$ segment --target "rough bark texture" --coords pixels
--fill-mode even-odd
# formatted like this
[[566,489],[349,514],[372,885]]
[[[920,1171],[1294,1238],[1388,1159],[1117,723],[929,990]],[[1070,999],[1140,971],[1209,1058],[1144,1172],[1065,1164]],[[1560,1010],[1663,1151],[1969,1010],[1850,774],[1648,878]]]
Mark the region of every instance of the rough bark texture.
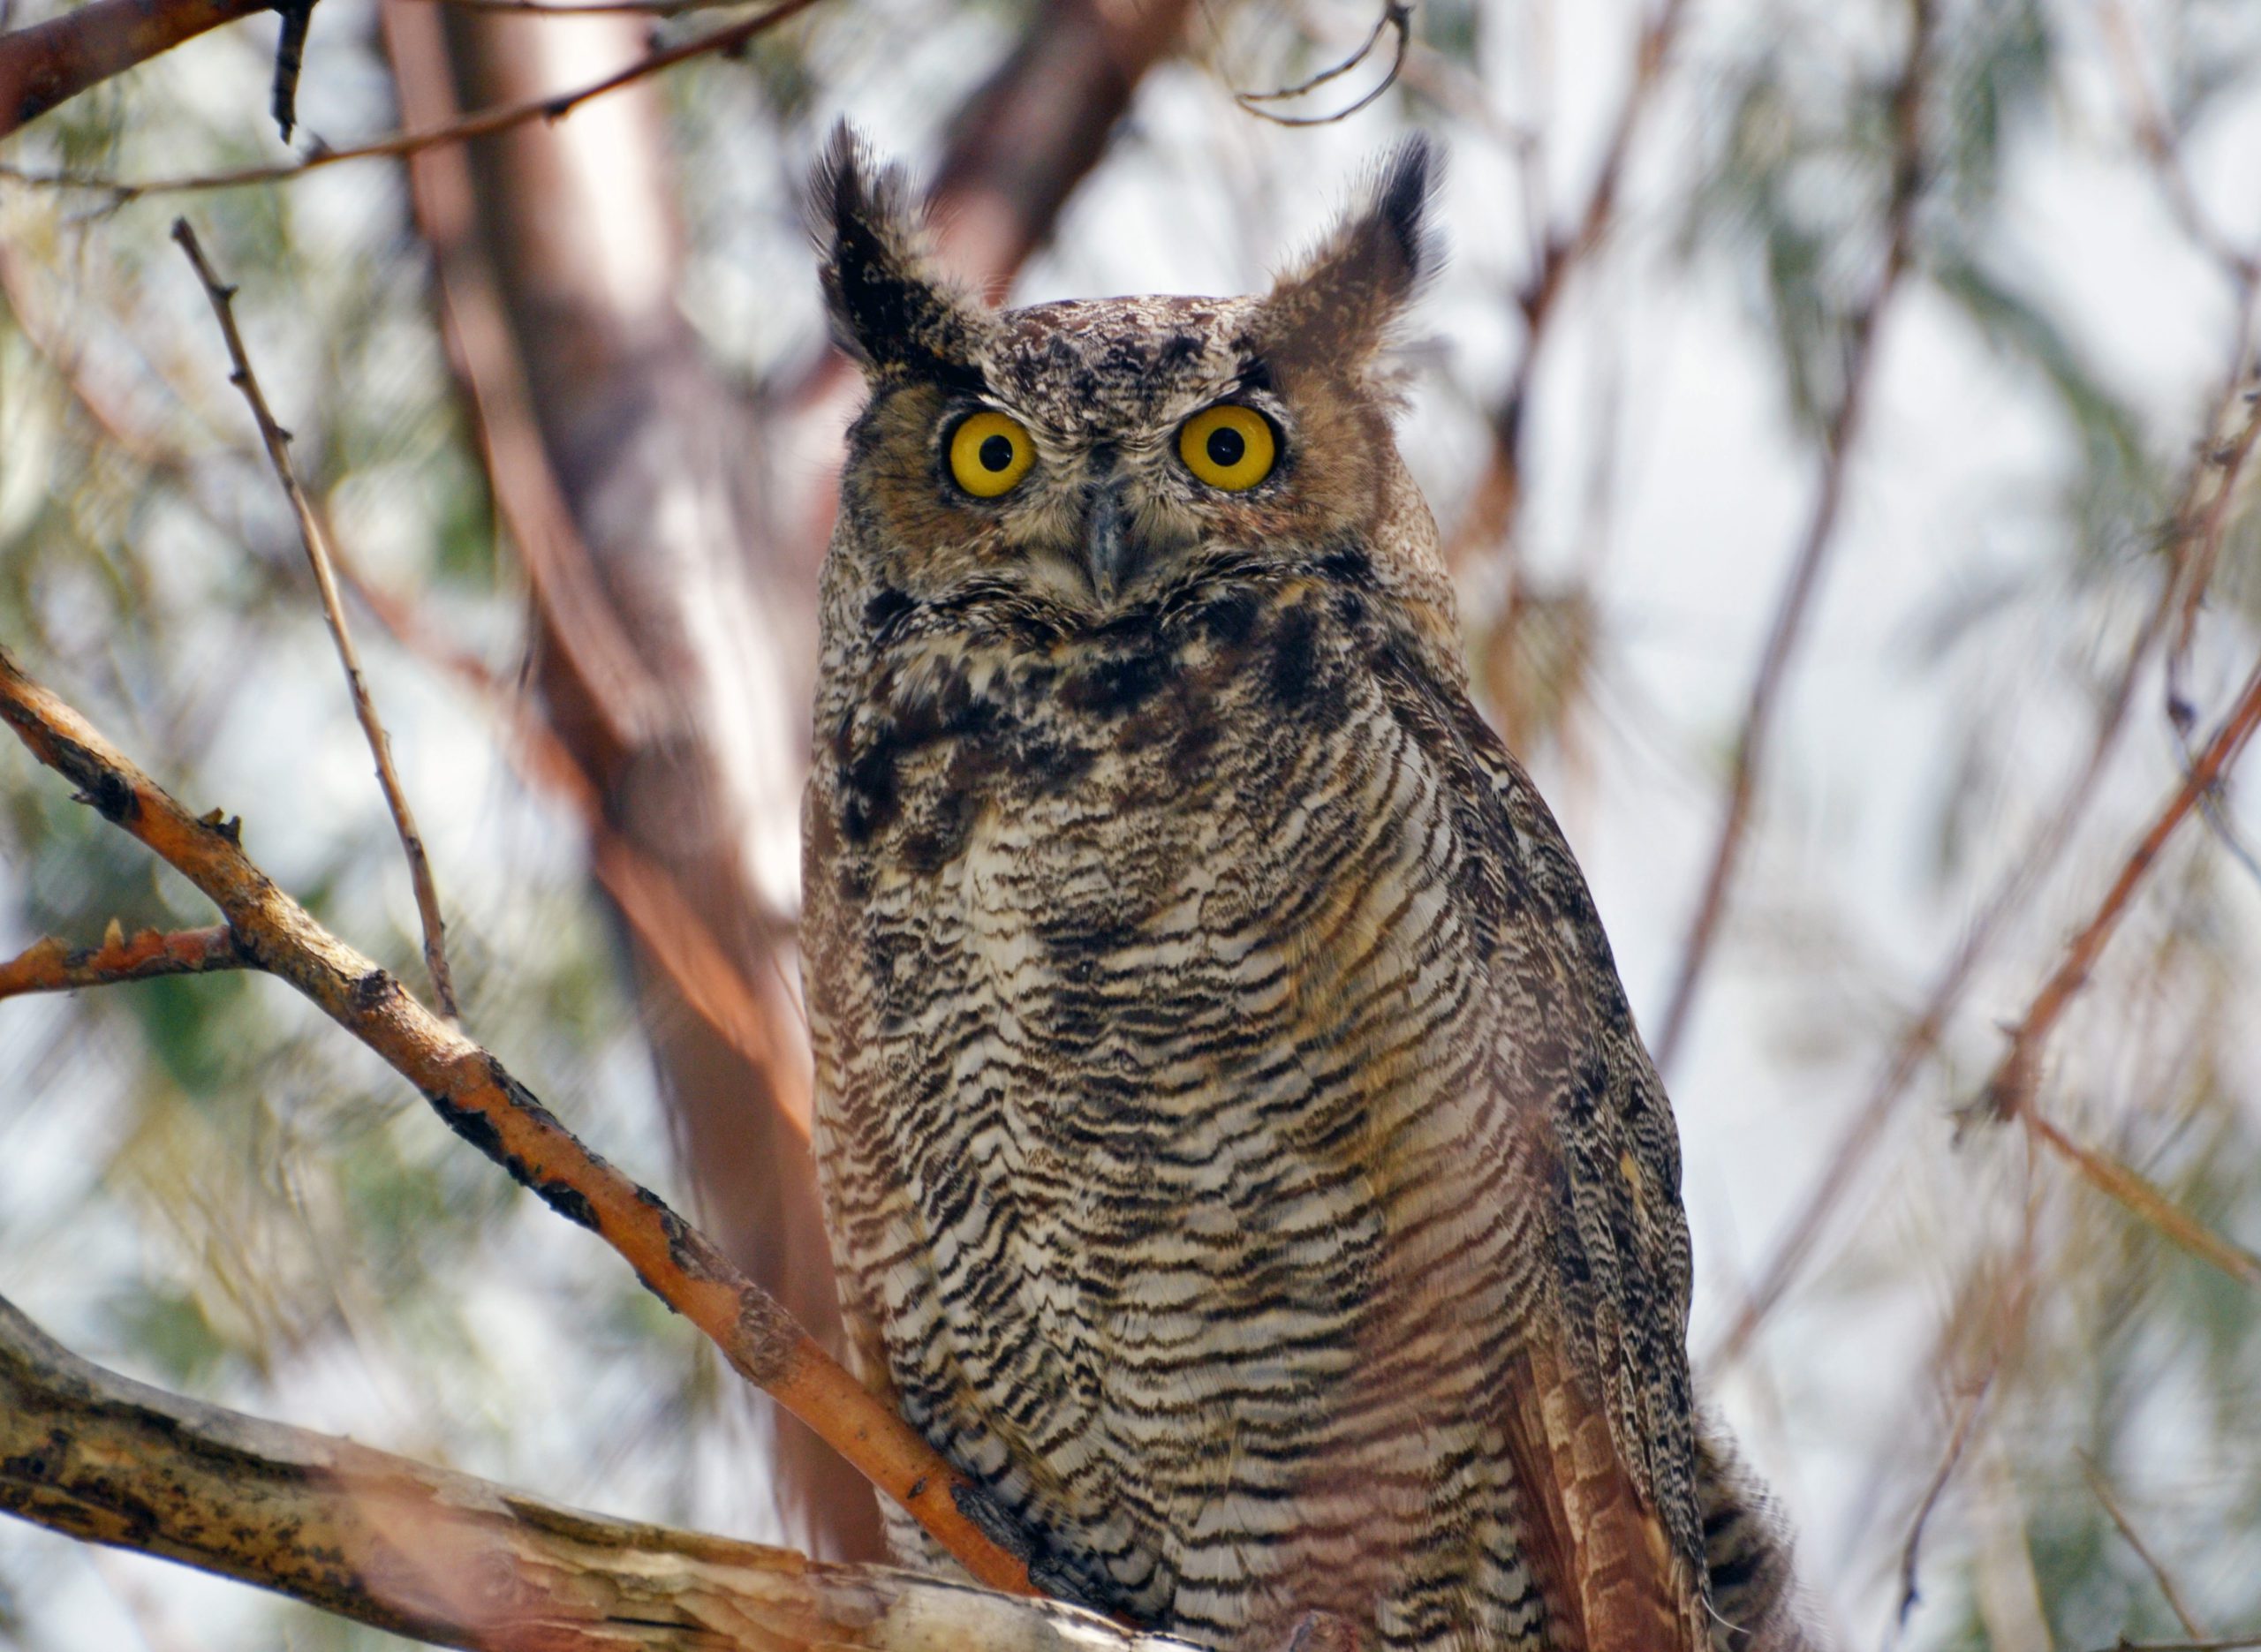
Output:
[[71,1536],[184,1562],[418,1641],[488,1652],[631,1652],[635,1648],[766,1652],[820,1648],[922,1652],[945,1648],[1025,1648],[1026,1652],[1190,1652],[1182,1643],[1134,1633],[1073,1609],[878,1567],[826,1565],[796,1553],[562,1509],[506,1488],[356,1445],[167,1394],[86,1362],[50,1340],[11,1304],[0,1300],[0,1509]]

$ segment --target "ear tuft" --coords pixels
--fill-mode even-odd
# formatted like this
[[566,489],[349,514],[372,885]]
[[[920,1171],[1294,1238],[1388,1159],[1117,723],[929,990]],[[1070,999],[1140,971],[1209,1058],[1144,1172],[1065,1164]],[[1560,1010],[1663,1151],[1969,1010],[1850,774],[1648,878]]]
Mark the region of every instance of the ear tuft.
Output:
[[1277,281],[1267,306],[1268,329],[1276,348],[1295,354],[1298,347],[1322,358],[1363,361],[1387,342],[1393,323],[1441,261],[1441,251],[1425,221],[1441,172],[1441,161],[1431,139],[1416,133],[1383,155],[1361,197],[1314,252]]
[[955,377],[974,372],[972,357],[986,312],[933,265],[925,217],[902,167],[881,162],[860,134],[844,120],[836,129],[813,175],[808,197],[808,215],[821,259],[821,277],[834,331],[840,344],[874,373],[897,371]]

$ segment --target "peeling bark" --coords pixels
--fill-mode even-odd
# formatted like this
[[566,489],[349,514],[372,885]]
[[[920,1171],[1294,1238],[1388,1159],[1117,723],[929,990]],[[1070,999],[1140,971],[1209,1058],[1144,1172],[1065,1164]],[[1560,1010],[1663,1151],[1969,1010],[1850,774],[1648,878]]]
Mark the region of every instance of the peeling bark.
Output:
[[72,1354],[0,1299],[0,1509],[69,1536],[176,1560],[410,1638],[477,1652],[716,1652],[847,1648],[901,1652],[978,1648],[1025,1652],[1192,1652],[1181,1641],[1131,1633],[1080,1610],[880,1567],[827,1565],[789,1551],[578,1512],[490,1482],[325,1436],[184,1399],[118,1376]]

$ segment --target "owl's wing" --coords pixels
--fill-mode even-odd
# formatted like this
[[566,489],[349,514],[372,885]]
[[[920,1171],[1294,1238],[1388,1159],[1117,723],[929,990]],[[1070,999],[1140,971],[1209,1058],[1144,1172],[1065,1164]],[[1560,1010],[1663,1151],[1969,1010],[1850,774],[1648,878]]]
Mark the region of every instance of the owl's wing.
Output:
[[1707,1645],[1703,1528],[1697,1499],[1694,1409],[1684,1350],[1690,1271],[1676,1134],[1661,1083],[1641,1041],[1589,891],[1554,819],[1524,773],[1460,690],[1424,671],[1394,675],[1383,660],[1384,695],[1442,774],[1454,799],[1457,901],[1486,954],[1503,1046],[1497,1067],[1528,1136],[1531,1187],[1502,1192],[1540,1203],[1550,1252],[1552,1293],[1506,1398],[1509,1428],[1524,1483],[1540,1490],[1556,1576],[1577,1598],[1594,1648]]

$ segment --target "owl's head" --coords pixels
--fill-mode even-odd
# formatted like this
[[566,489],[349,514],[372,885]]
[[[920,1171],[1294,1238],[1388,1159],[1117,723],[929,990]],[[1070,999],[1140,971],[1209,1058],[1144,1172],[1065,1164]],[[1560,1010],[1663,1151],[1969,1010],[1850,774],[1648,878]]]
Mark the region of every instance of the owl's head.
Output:
[[1351,547],[1370,577],[1423,603],[1447,600],[1433,520],[1402,464],[1390,428],[1395,397],[1380,360],[1396,321],[1436,257],[1422,224],[1436,166],[1427,142],[1410,139],[1385,157],[1364,195],[1323,242],[1259,297],[1109,298],[993,311],[935,267],[923,219],[900,170],[881,165],[843,125],[816,173],[812,201],[833,327],[868,377],[871,400],[852,431],[835,556],[855,559],[861,579],[922,603],[974,594],[1005,597],[1069,629],[1100,623],[1200,581],[1338,568]]

